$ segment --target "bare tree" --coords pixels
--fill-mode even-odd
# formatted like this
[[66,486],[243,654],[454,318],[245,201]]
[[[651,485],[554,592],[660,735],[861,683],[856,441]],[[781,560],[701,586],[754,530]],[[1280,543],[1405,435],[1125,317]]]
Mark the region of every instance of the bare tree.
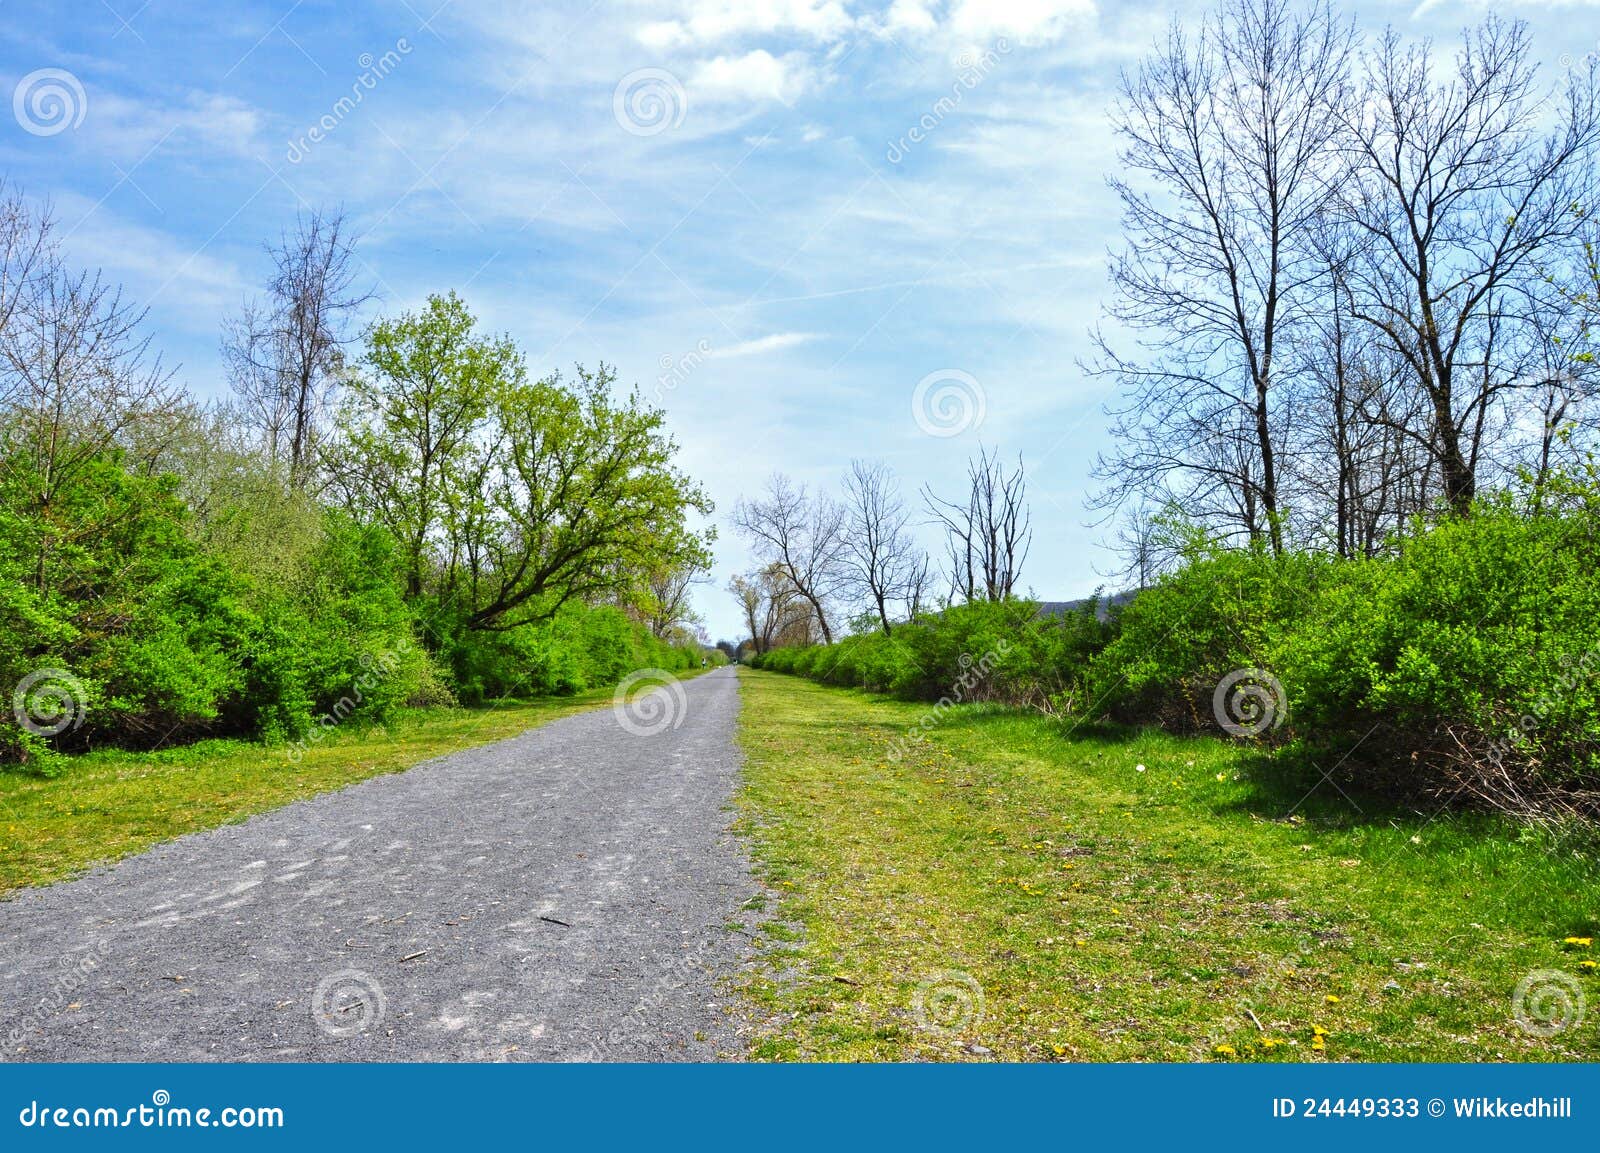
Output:
[[321,420],[328,408],[342,368],[344,347],[354,339],[351,321],[375,293],[356,287],[354,241],[342,212],[312,212],[297,218],[295,229],[267,248],[274,269],[263,301],[250,303],[226,325],[223,348],[232,387],[272,459],[285,461],[294,485],[307,481],[315,455]]
[[31,207],[19,190],[0,181],[0,333],[8,329],[15,311],[39,271],[49,265],[55,251],[52,240],[53,223],[47,210],[37,210]]
[[0,452],[15,471],[12,488],[26,504],[23,519],[37,535],[37,576],[42,588],[50,555],[60,544],[108,529],[102,520],[63,517],[56,508],[58,496],[81,470],[113,445],[128,447],[140,441],[140,425],[159,420],[176,402],[170,372],[150,350],[150,335],[143,331],[145,313],[94,274],[70,271],[47,242],[37,253],[0,332],[0,359],[4,372]]
[[846,511],[842,547],[848,587],[859,601],[870,605],[885,636],[892,632],[892,606],[904,605],[909,615],[916,615],[927,579],[928,559],[910,531],[911,514],[902,497],[892,472],[883,462],[853,461],[844,483]]
[[1124,509],[1113,546],[1123,562],[1121,567],[1104,574],[1132,584],[1133,589],[1141,591],[1153,585],[1160,574],[1174,567],[1181,561],[1185,541],[1182,518],[1172,508],[1164,509],[1141,503]]
[[653,635],[665,639],[680,639],[691,636],[701,620],[693,610],[692,597],[694,587],[705,582],[700,568],[694,562],[675,565],[664,564],[653,567],[645,576],[645,620]]
[[843,558],[846,513],[842,505],[822,495],[814,495],[782,474],[774,474],[760,498],[739,501],[732,514],[736,527],[753,545],[764,564],[775,568],[792,584],[795,593],[810,607],[825,644],[834,638],[828,619],[829,603],[839,594],[844,582]]
[[1353,26],[1336,16],[1328,0],[1301,5],[1285,0],[1228,0],[1192,41],[1175,22],[1161,45],[1124,84],[1112,121],[1122,143],[1112,187],[1122,203],[1126,250],[1113,258],[1110,272],[1118,296],[1108,315],[1143,336],[1143,357],[1122,358],[1099,336],[1100,359],[1090,370],[1119,378],[1130,392],[1125,407],[1113,411],[1118,450],[1099,462],[1102,507],[1115,508],[1131,497],[1163,502],[1172,495],[1197,519],[1225,523],[1283,549],[1277,364],[1307,314],[1306,284],[1316,275],[1315,259],[1299,241],[1323,210],[1339,166],[1339,136],[1350,97],[1349,68],[1356,40]]
[[1025,472],[1020,457],[1016,468],[1008,474],[998,456],[980,448],[980,454],[968,462],[968,490],[963,498],[951,501],[937,497],[929,487],[924,489],[924,502],[933,521],[944,529],[951,593],[966,600],[1006,601],[1013,597],[1032,540],[1031,521],[1026,502]]
[[1391,29],[1365,61],[1366,97],[1348,128],[1358,173],[1342,194],[1338,211],[1362,241],[1350,266],[1354,315],[1380,333],[1407,368],[1411,386],[1425,403],[1426,428],[1410,430],[1428,447],[1448,506],[1462,513],[1474,498],[1487,435],[1494,430],[1498,407],[1525,383],[1539,356],[1538,340],[1521,308],[1540,259],[1576,239],[1597,193],[1593,160],[1600,141],[1600,94],[1594,62],[1570,72],[1556,99],[1539,91],[1526,26],[1491,17],[1465,34],[1452,68],[1439,80],[1431,45],[1406,43]]
[[812,627],[815,619],[813,611],[796,590],[786,573],[775,565],[769,565],[745,575],[734,575],[727,589],[736,597],[750,635],[750,642],[758,655],[781,645],[810,643],[814,638]]

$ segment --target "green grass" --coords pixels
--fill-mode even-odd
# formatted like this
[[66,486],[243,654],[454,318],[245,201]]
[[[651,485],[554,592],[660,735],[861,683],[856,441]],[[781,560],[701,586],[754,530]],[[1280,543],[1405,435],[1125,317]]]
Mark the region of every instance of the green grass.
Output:
[[1600,936],[1600,893],[1594,860],[1578,847],[1483,818],[1415,815],[1361,796],[1350,802],[1312,770],[1226,742],[1149,733],[1077,733],[1043,715],[962,706],[943,713],[925,741],[895,763],[887,751],[930,708],[745,670],[741,739],[748,757],[739,818],[773,900],[763,961],[742,984],[759,1022],[755,1057],[785,1060],[1220,1060],[1451,1061],[1600,1059],[1600,1032],[1592,1018],[1546,1039],[1529,1034],[1513,1018],[1514,989],[1533,970],[1564,972],[1600,1012],[1600,979],[1581,965],[1600,953],[1563,939]]
[[50,779],[0,770],[0,894],[64,879],[92,864],[117,859],[180,835],[242,820],[253,814],[381,774],[402,771],[428,759],[469,746],[499,740],[559,718],[611,702],[611,688],[568,698],[505,703],[486,708],[409,710],[387,727],[364,727],[352,721],[332,732],[331,738],[309,746],[296,764],[286,748],[234,740],[208,740],[156,752],[100,751],[73,758],[65,775]]

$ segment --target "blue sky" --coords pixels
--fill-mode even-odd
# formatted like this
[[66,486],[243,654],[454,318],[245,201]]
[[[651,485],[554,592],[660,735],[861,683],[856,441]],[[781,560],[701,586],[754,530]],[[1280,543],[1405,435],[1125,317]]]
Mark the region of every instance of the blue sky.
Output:
[[[1050,599],[1087,594],[1116,563],[1084,508],[1090,465],[1104,438],[1107,385],[1077,370],[1103,291],[1105,250],[1116,241],[1116,212],[1103,180],[1115,157],[1104,115],[1121,67],[1136,62],[1173,12],[1191,18],[1204,7],[1083,0],[680,0],[560,4],[465,0],[281,1],[197,5],[184,0],[6,1],[0,26],[0,71],[14,114],[0,118],[0,173],[51,202],[70,253],[148,305],[156,342],[195,395],[220,396],[219,327],[265,276],[263,246],[305,205],[342,205],[362,235],[360,260],[385,312],[417,305],[428,292],[458,290],[488,326],[514,335],[536,371],[605,359],[664,408],[688,469],[718,502],[718,566],[698,601],[713,636],[736,636],[737,614],[722,587],[749,559],[724,519],[734,501],[778,468],[813,486],[834,487],[851,456],[886,459],[910,494],[926,482],[952,490],[979,440],[1027,462],[1036,533],[1024,583]],[[1591,3],[1524,0],[1495,7],[1529,20],[1546,66],[1600,48],[1600,10]],[[1476,0],[1431,0],[1353,8],[1363,24],[1449,39],[1485,10]],[[952,435],[912,402],[946,389],[982,399],[982,422]]]

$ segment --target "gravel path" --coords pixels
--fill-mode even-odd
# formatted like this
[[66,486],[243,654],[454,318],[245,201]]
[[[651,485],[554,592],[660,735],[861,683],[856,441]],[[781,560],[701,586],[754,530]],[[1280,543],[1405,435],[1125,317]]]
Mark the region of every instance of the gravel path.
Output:
[[74,881],[27,892],[0,904],[0,1053],[9,1060],[675,1060],[737,1055],[739,1043],[717,978],[749,957],[749,936],[728,926],[749,923],[740,907],[757,892],[741,850],[728,831],[739,760],[732,738],[738,705],[737,674],[720,669],[641,698],[626,715],[609,708],[560,720],[509,740],[468,750],[252,818],[242,824],[181,838]]

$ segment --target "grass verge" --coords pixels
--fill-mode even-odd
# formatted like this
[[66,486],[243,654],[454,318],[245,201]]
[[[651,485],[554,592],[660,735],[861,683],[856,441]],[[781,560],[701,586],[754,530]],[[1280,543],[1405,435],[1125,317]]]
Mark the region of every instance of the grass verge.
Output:
[[250,815],[386,773],[402,771],[433,757],[511,736],[562,717],[611,703],[611,688],[566,698],[504,703],[485,708],[408,710],[384,728],[347,723],[293,761],[286,748],[235,740],[208,740],[155,752],[101,751],[74,758],[66,774],[50,779],[0,770],[0,893],[62,880],[90,865],[120,858],[181,835],[243,820]]
[[896,763],[887,750],[931,708],[746,669],[741,734],[747,760],[739,817],[774,905],[762,962],[743,984],[761,1022],[753,1056],[781,1060],[1237,1060],[1447,1061],[1600,1059],[1600,1031],[1579,1007],[1600,998],[1592,941],[1600,922],[1596,861],[1574,844],[1481,818],[1409,814],[1343,795],[1319,774],[1226,742],[1149,733],[1072,733],[1050,717],[966,705],[942,711],[927,736]]

